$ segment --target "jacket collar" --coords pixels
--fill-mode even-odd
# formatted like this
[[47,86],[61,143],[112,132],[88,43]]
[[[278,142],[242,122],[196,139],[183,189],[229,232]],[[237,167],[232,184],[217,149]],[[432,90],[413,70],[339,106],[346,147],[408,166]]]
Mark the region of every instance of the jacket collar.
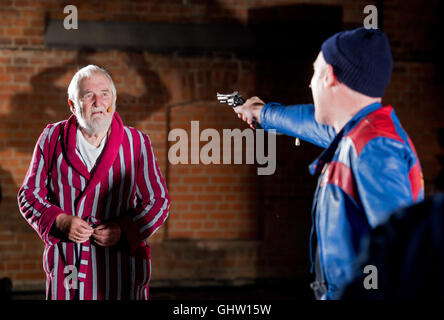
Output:
[[68,162],[77,172],[88,180],[91,180],[87,186],[94,186],[103,179],[103,175],[107,173],[114,162],[116,158],[123,139],[123,124],[121,119],[117,112],[115,111],[111,125],[111,131],[107,142],[95,168],[90,173],[87,169],[85,165],[76,153],[76,137],[78,122],[75,115],[71,115],[66,124],[64,130],[64,139],[65,151]]
[[331,161],[335,153],[339,143],[342,138],[346,135],[359,123],[363,120],[366,116],[382,107],[381,103],[375,102],[363,108],[349,120],[346,124],[336,136],[327,149],[323,151],[319,157],[315,161],[309,165],[309,170],[312,175],[320,174],[325,164]]

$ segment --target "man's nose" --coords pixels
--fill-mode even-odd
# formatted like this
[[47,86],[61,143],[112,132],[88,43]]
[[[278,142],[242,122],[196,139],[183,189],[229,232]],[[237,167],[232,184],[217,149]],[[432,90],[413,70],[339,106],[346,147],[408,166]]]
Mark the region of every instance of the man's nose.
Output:
[[94,98],[94,102],[93,100],[94,107],[104,107],[105,105],[104,98],[99,95],[96,95],[95,93]]
[[309,84],[309,87],[312,91],[313,89],[313,77],[312,77]]

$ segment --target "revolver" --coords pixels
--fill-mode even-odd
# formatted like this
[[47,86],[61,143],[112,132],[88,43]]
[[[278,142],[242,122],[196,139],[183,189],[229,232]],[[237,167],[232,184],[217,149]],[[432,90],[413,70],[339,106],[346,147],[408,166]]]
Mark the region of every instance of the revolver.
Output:
[[[220,103],[225,103],[234,108],[235,107],[239,105],[241,105],[245,103],[245,99],[241,96],[239,95],[238,91],[234,91],[233,93],[229,94],[223,94],[217,93],[217,99],[218,99]],[[261,128],[260,124],[255,121],[253,121],[253,125],[255,129],[259,129]]]
[[[223,94],[217,93],[217,99],[218,99],[220,103],[225,103],[234,108],[235,107],[239,105],[241,105],[245,103],[245,99],[241,96],[239,95],[238,91],[234,91],[233,93],[229,94]],[[253,125],[255,129],[259,129],[261,128],[260,124],[255,121],[253,121]],[[298,137],[295,140],[295,145],[298,146],[300,145],[300,141]]]

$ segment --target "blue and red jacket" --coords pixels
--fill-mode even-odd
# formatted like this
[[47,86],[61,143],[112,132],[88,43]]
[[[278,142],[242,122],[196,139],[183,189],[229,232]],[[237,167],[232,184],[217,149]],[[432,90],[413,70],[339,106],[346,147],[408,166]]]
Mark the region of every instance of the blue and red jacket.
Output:
[[337,135],[333,127],[317,123],[314,118],[314,105],[283,106],[277,103],[269,103],[261,110],[261,125],[265,130],[274,129],[279,133],[296,137],[327,149],[310,165],[311,175],[319,175],[317,188],[315,193],[312,212],[313,222],[310,240],[310,254],[312,267],[314,262],[313,240],[317,240],[320,267],[327,289],[324,299],[339,299],[340,290],[353,278],[353,265],[360,248],[360,242],[372,229],[386,221],[394,210],[422,200],[424,196],[422,173],[419,160],[412,142],[402,127],[392,107],[374,103],[361,109]]

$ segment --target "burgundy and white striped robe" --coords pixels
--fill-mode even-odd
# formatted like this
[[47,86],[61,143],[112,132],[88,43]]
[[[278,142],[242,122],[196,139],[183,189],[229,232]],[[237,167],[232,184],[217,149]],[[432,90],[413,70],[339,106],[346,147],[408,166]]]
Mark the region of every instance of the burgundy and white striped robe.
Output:
[[[22,214],[27,221],[37,232],[46,245],[43,256],[43,265],[47,278],[46,299],[148,299],[148,286],[150,278],[150,248],[144,241],[159,228],[167,218],[170,202],[165,183],[158,167],[148,136],[133,128],[124,126],[118,114],[114,113],[108,140],[95,168],[90,173],[76,153],[76,139],[77,119],[73,115],[67,120],[46,126],[36,145],[28,172],[18,194],[18,201]],[[106,248],[99,246],[91,241],[81,244],[77,244],[56,234],[54,226],[56,217],[62,213],[75,215],[93,224],[115,221],[122,227],[122,240],[113,247]],[[77,270],[78,282],[71,281],[75,274]]]

